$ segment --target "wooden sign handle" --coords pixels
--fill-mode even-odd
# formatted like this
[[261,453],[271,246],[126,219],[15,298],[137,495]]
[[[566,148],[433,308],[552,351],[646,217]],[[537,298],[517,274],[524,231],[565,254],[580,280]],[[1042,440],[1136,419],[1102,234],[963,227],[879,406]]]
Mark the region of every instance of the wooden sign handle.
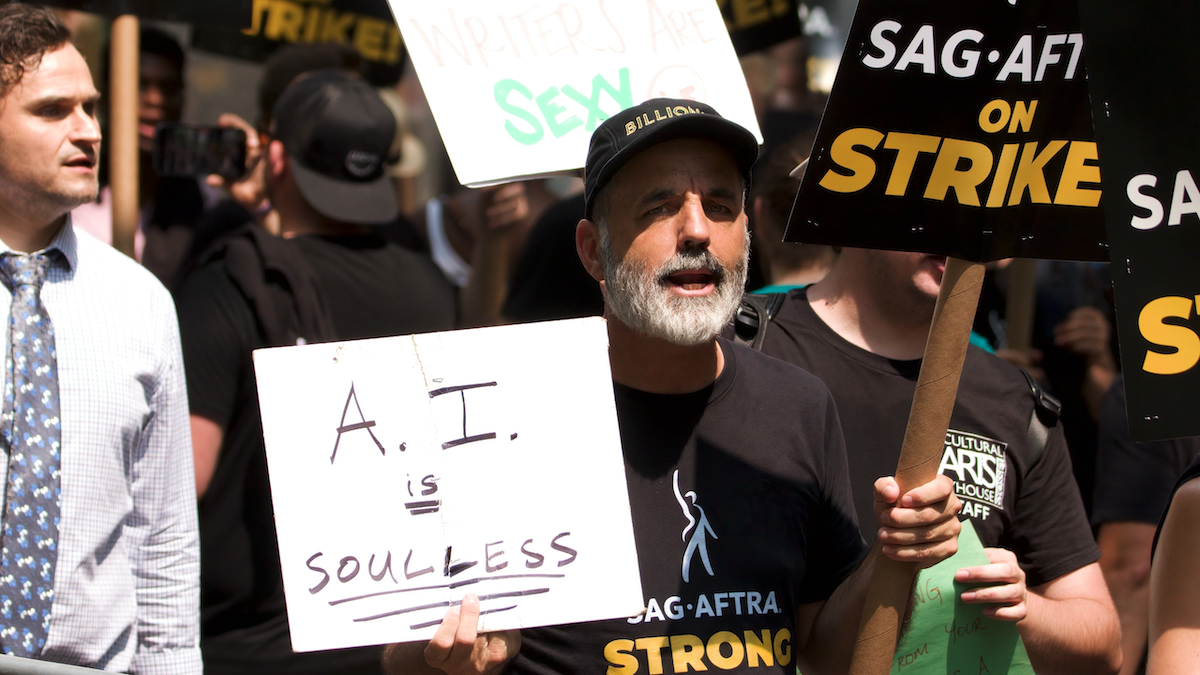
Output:
[[[984,275],[983,265],[948,257],[929,334],[896,473],[896,479],[902,493],[932,480],[936,476],[957,391]],[[877,543],[870,555],[874,557],[873,572],[868,584],[863,614],[849,672],[853,675],[888,675],[898,638],[899,624],[909,602],[916,564],[898,562],[884,556]]]
[[138,191],[139,187],[138,124],[139,68],[139,21],[135,15],[123,15],[114,20],[111,30],[111,68],[109,76],[109,86],[111,99],[108,147],[112,200],[112,245],[130,257],[134,257],[134,243],[139,217]]

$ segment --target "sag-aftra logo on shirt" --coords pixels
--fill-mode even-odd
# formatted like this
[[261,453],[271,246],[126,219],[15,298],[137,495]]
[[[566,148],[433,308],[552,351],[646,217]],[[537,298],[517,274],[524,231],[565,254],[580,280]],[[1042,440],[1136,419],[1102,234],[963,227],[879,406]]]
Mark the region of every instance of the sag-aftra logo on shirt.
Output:
[[[701,498],[694,490],[681,490],[677,469],[673,476],[673,491],[682,513],[681,540],[686,543],[681,563],[682,593],[662,599],[648,598],[646,612],[627,620],[630,625],[643,627],[641,636],[611,640],[603,647],[609,675],[660,674],[719,669],[767,668],[790,665],[792,659],[792,633],[778,603],[776,591],[743,589],[712,592],[723,570],[715,568],[709,553],[711,547],[720,545],[719,536],[710,523]],[[721,618],[729,629],[716,631],[694,628],[695,634],[682,632],[691,620],[707,619]],[[654,626],[658,621],[663,624],[659,630],[673,634],[655,634]],[[759,616],[770,616],[766,623],[773,627],[763,628]]]
[[943,457],[939,466],[939,472],[955,480],[955,492],[963,502],[962,515],[986,521],[992,508],[1003,510],[1003,505],[1007,465],[1005,457],[1006,443],[979,435],[950,429],[946,435]]

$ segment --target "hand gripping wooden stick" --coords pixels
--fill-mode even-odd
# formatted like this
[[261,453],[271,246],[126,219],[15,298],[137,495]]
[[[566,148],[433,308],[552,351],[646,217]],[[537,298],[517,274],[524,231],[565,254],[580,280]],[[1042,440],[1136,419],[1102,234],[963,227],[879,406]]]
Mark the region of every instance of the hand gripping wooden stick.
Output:
[[[895,476],[902,493],[935,479],[957,391],[984,273],[983,265],[948,257],[946,264]],[[916,569],[915,564],[898,562],[884,556],[876,543],[870,554],[874,559],[873,573],[868,583],[862,618],[849,672],[853,675],[888,675],[899,635],[899,624],[907,606]]]

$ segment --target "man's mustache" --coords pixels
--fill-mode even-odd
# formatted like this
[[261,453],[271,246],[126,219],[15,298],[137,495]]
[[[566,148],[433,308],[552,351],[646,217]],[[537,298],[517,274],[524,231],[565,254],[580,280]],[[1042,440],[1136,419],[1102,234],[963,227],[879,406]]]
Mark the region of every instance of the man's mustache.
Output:
[[693,250],[678,252],[670,259],[663,263],[657,271],[656,278],[660,285],[666,286],[668,277],[680,271],[701,269],[713,275],[713,284],[718,286],[725,281],[728,273],[723,263],[710,250]]

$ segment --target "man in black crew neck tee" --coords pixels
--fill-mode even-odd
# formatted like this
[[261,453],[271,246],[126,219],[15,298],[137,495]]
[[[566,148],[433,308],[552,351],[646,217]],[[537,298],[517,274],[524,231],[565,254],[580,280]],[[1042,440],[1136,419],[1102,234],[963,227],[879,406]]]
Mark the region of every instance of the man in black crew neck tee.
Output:
[[[866,553],[850,500],[844,445],[829,392],[806,372],[715,337],[735,311],[744,284],[747,236],[744,203],[745,177],[758,152],[752,134],[693,101],[654,99],[609,118],[593,135],[586,168],[585,214],[576,231],[577,250],[586,270],[602,285],[609,331],[610,355],[646,612],[634,618],[476,635],[479,601],[471,595],[448,613],[430,644],[393,645],[384,656],[390,673],[653,673],[719,670],[747,673],[845,672],[862,604],[862,574],[851,574]],[[884,553],[896,558],[932,563],[956,549],[958,503],[948,479],[942,477],[901,497],[894,479],[882,479],[877,487]],[[919,509],[932,521],[919,526]]]
[[[1027,439],[1035,402],[1025,377],[1015,368],[976,347],[969,348],[939,472],[954,479],[964,506],[961,516],[972,520],[993,564],[959,571],[959,578],[996,585],[964,594],[964,600],[991,605],[985,612],[1017,624],[1038,673],[1115,673],[1121,660],[1117,618],[1097,562],[1099,557],[1073,477],[1061,425],[1051,427],[1040,458],[1032,458]],[[896,466],[945,261],[942,256],[843,248],[828,276],[810,288],[790,291],[765,337],[762,351],[811,371],[829,386],[842,421],[850,463],[851,485],[860,522],[873,511],[871,484]]]
[[383,166],[395,132],[394,117],[368,83],[342,70],[318,70],[296,79],[274,105],[272,141],[265,156],[267,189],[280,216],[282,239],[252,226],[234,235],[214,257],[190,275],[177,297],[190,404],[201,534],[201,648],[208,675],[270,675],[379,674],[381,648],[373,647],[295,654],[291,648],[251,353],[258,347],[388,336],[451,329],[456,318],[453,291],[432,261],[386,240],[375,226],[390,222],[398,215],[394,192]]

